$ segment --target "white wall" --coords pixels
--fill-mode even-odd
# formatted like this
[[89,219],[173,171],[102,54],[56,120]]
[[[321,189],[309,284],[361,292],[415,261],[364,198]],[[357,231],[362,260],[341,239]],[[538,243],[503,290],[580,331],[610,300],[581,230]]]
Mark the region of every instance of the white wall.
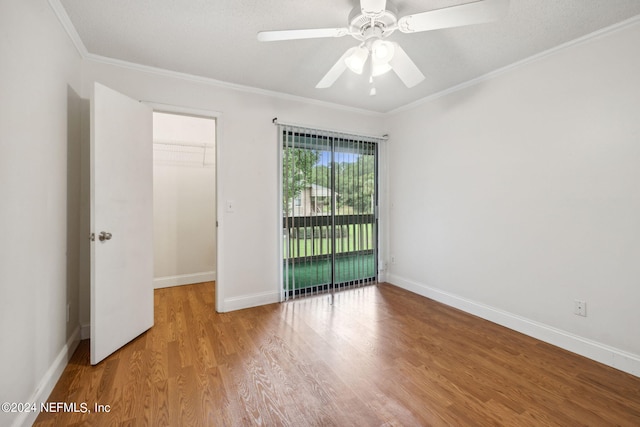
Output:
[[[278,226],[278,141],[276,127],[271,123],[274,116],[283,121],[332,129],[375,134],[384,133],[379,115],[359,112],[281,96],[274,96],[264,93],[254,93],[214,84],[201,80],[174,76],[170,73],[112,64],[94,60],[86,60],[83,65],[83,94],[90,95],[92,84],[96,81],[137,99],[218,113],[217,157],[218,230],[219,250],[216,268],[219,303],[218,310],[225,311],[273,302],[279,299],[279,266],[281,262],[277,245],[281,232]],[[234,200],[235,213],[222,212],[222,207],[227,200]],[[88,289],[81,290],[81,305],[88,305]],[[88,314],[82,318],[83,323],[88,323]]]
[[[189,284],[215,280],[216,241],[215,158],[215,119],[163,113],[154,113],[154,215],[154,288]],[[204,148],[176,144],[207,144],[210,156]],[[177,145],[166,145],[170,141]]]
[[[29,402],[46,399],[77,343],[78,334],[79,162],[80,68],[80,59],[46,0],[0,1],[0,289],[0,402]],[[5,426],[32,421],[36,414],[32,415],[0,412],[0,425]],[[66,321],[66,304],[70,304],[70,322]]]
[[[396,259],[390,266],[389,281],[541,338],[640,376],[640,311],[637,306],[640,299],[640,83],[640,23],[635,24],[554,53],[472,86],[390,116],[389,177],[388,256]],[[573,315],[574,299],[587,301],[587,318]]]

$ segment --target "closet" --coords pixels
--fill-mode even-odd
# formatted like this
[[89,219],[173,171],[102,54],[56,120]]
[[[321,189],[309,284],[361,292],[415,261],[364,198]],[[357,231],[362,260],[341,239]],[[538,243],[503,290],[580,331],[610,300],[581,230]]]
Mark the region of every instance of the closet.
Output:
[[154,206],[154,288],[160,288],[215,280],[216,262],[216,218],[215,147],[216,119],[158,112],[153,113]]

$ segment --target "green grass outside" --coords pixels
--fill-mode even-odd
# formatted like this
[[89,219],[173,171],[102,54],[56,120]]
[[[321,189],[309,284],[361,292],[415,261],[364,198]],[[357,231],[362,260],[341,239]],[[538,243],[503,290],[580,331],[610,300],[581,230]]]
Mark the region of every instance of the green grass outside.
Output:
[[[336,238],[336,253],[370,250],[374,248],[373,224],[353,224],[342,226],[340,237]],[[284,256],[289,259],[293,258],[313,256],[326,255],[331,253],[330,239],[326,237],[315,237],[313,238],[290,238],[288,257],[286,243],[284,249]],[[316,227],[315,233],[320,233],[320,227]],[[325,227],[324,233],[329,227]]]

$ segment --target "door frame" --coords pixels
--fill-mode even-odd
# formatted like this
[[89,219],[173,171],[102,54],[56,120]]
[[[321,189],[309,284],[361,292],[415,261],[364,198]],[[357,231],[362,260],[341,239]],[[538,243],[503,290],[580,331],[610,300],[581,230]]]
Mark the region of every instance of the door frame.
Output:
[[217,312],[224,312],[224,290],[220,283],[224,283],[223,275],[224,263],[224,256],[221,250],[223,240],[223,210],[220,201],[221,200],[220,193],[221,190],[220,177],[221,139],[223,134],[222,129],[222,113],[217,111],[187,107],[169,104],[146,101],[144,103],[150,106],[153,112],[192,116],[210,119],[214,119],[216,123],[215,130],[215,188],[216,218],[217,223],[216,232],[216,266],[215,289],[215,307]]

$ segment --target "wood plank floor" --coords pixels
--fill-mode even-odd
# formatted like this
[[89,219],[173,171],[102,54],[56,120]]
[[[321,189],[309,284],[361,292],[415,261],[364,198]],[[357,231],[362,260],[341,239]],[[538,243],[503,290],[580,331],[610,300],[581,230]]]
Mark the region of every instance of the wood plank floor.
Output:
[[522,426],[640,426],[640,379],[594,362],[387,284],[338,293],[332,306],[326,296],[220,314],[214,311],[214,283],[155,290],[155,327],[94,367],[89,364],[89,342],[83,340],[48,400],[62,402],[110,405],[110,413],[40,413],[35,426],[243,426],[255,425],[278,426],[472,426],[495,425]]

